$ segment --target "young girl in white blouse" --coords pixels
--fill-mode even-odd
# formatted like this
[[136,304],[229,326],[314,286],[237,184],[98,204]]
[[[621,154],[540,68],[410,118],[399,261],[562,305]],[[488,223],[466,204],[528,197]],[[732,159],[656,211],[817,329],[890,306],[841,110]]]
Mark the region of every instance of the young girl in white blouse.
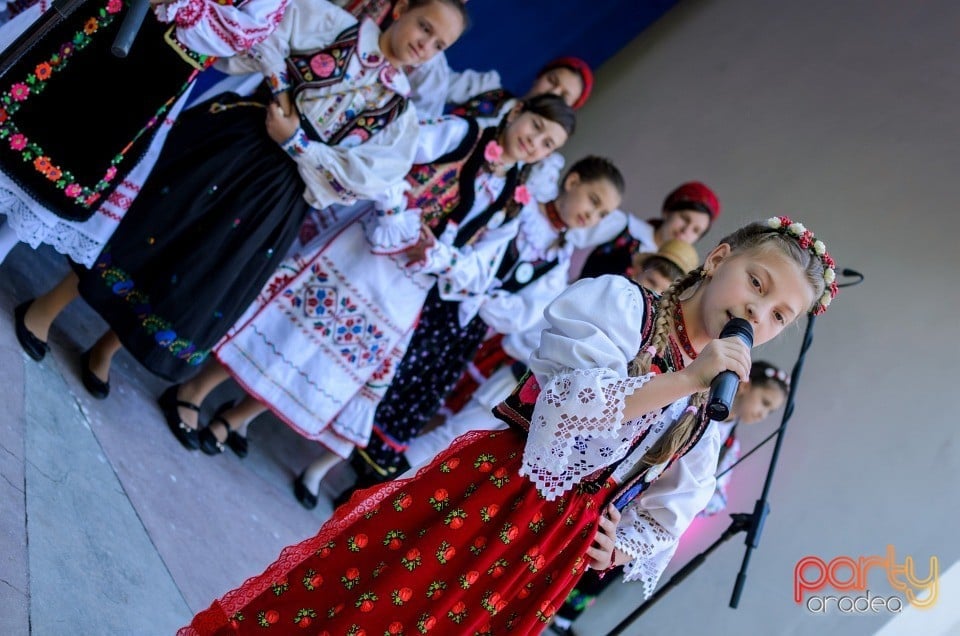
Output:
[[[756,346],[768,341],[805,313],[825,311],[836,292],[833,263],[823,244],[801,224],[779,217],[747,226],[725,238],[706,258],[703,266],[678,282],[660,300],[622,276],[608,276],[578,281],[552,303],[545,314],[549,325],[530,363],[532,373],[497,411],[513,425],[509,430],[469,432],[415,474],[358,492],[312,538],[284,550],[277,562],[201,612],[181,634],[253,633],[257,615],[284,624],[298,624],[304,616],[323,616],[323,628],[332,632],[401,633],[436,629],[437,633],[536,634],[544,628],[585,570],[624,565],[627,580],[642,580],[647,593],[653,588],[683,528],[673,528],[636,495],[702,444],[708,457],[717,451],[720,443],[709,433],[704,407],[710,382],[725,369],[747,380],[751,352],[739,338],[717,339],[733,316],[751,322]],[[713,491],[715,459],[679,476],[676,499],[699,511]]]
[[[117,232],[89,271],[81,269],[27,309],[22,326],[39,339],[45,336],[53,318],[78,292],[112,327],[84,357],[85,385],[100,381],[100,396],[106,396],[110,360],[121,344],[152,372],[176,383],[195,373],[220,338],[249,305],[288,251],[309,208],[379,196],[403,179],[413,162],[418,132],[416,109],[407,108],[408,83],[400,68],[423,62],[456,40],[467,24],[465,10],[458,0],[404,0],[397,5],[398,18],[383,32],[371,21],[358,22],[350,14],[324,0],[292,0],[277,30],[247,54],[222,60],[222,69],[232,73],[262,72],[266,78],[262,91],[247,99],[227,92],[189,110],[181,119],[151,175]],[[196,447],[196,407],[173,392],[164,395],[163,404],[183,443]]]
[[302,435],[323,443],[331,452],[331,465],[368,441],[376,406],[391,382],[431,290],[447,299],[463,299],[487,290],[496,271],[496,257],[517,232],[524,177],[531,165],[563,144],[575,126],[572,110],[557,97],[540,96],[522,104],[502,126],[482,129],[472,120],[449,118],[421,125],[415,165],[403,183],[381,195],[389,203],[369,210],[328,243],[290,257],[262,288],[261,294],[215,347],[217,361],[180,389],[180,399],[199,405],[215,387],[231,376],[252,396],[226,411],[202,435],[203,449],[210,454],[220,451],[230,429],[236,429],[267,408]]
[[[498,257],[495,277],[486,291],[458,301],[445,300],[433,294],[424,306],[417,328],[389,389],[377,408],[370,442],[363,448],[358,448],[351,460],[359,476],[354,489],[395,477],[409,468],[404,459],[407,446],[423,429],[435,414],[489,331],[504,334],[523,331],[540,321],[544,309],[567,285],[568,267],[572,247],[564,238],[569,229],[591,227],[619,205],[625,186],[621,172],[607,159],[591,156],[577,161],[564,175],[556,198],[543,204],[532,199],[519,214],[519,230],[515,238],[503,247]],[[313,481],[314,471],[309,468],[297,485],[295,494],[304,506],[316,502],[317,484]]]

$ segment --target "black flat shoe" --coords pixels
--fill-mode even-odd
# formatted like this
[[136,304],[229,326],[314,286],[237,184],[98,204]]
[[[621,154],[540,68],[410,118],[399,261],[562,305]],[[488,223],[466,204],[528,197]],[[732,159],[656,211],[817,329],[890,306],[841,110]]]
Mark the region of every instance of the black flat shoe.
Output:
[[[231,429],[229,429],[226,445],[240,458],[245,458],[248,454],[249,447],[247,437],[242,435]],[[218,407],[214,413],[214,419],[224,413],[235,405],[235,401],[228,401]]]
[[232,430],[229,433],[227,440],[227,446],[240,458],[245,458],[248,454],[249,446],[247,437]]
[[306,509],[311,510],[315,508],[318,502],[318,495],[311,493],[304,483],[303,480],[305,470],[295,479],[293,484],[295,496],[300,504]]
[[178,406],[196,411],[199,415],[200,407],[194,404],[177,399],[177,393],[180,385],[175,385],[168,388],[158,400],[170,431],[187,450],[196,450],[200,448],[197,429],[192,428],[182,421],[178,412]]
[[99,379],[90,368],[90,349],[81,354],[80,360],[81,368],[81,376],[82,382],[87,391],[95,398],[100,399],[104,399],[109,396],[110,388],[109,379],[105,382]]
[[215,422],[222,423],[227,432],[227,438],[229,438],[230,428],[230,423],[220,414],[215,414],[211,419],[209,423],[198,431],[198,437],[200,450],[208,455],[214,456],[223,453],[226,447],[226,442],[219,441],[216,436],[211,430],[210,425]]
[[31,332],[27,328],[24,321],[26,312],[34,300],[32,299],[17,306],[14,311],[15,323],[15,331],[17,339],[24,352],[35,361],[41,361],[49,350],[50,348],[48,344],[38,338]]

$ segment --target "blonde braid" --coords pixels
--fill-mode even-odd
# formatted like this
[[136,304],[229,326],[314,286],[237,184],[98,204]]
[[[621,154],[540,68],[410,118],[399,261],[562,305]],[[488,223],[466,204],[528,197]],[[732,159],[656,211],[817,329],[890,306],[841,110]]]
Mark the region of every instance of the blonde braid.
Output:
[[[650,344],[640,350],[629,366],[629,375],[636,376],[648,373],[654,356],[647,350],[650,346],[654,347],[657,353],[665,357],[670,331],[669,321],[681,293],[699,282],[702,277],[702,267],[689,272],[686,276],[675,281],[661,297],[654,324]],[[691,413],[685,410],[680,418],[647,452],[641,460],[645,465],[650,466],[668,461],[689,439],[694,432],[699,415],[699,410],[707,400],[708,392],[704,391],[693,394],[690,399],[690,405],[696,408],[697,413]]]

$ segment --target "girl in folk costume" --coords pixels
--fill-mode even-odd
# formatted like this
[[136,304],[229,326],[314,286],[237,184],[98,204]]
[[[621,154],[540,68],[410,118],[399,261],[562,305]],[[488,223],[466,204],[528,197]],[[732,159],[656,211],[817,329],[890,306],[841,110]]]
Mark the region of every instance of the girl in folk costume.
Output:
[[665,198],[661,212],[661,218],[645,221],[632,214],[618,210],[593,230],[575,234],[571,237],[579,249],[573,259],[572,273],[580,277],[591,277],[614,271],[625,271],[629,268],[634,255],[639,252],[654,252],[668,240],[675,239],[694,244],[708,231],[710,226],[720,215],[720,203],[715,193],[707,186],[699,182],[686,182],[675,189]]
[[[740,383],[728,417],[725,421],[711,421],[709,434],[720,446],[704,458],[710,462],[707,468],[717,474],[715,489],[704,509],[698,510],[686,504],[677,486],[683,472],[691,470],[685,461],[695,453],[686,455],[640,496],[648,512],[656,501],[664,510],[656,515],[663,525],[670,523],[680,528],[688,526],[692,516],[713,515],[726,507],[726,486],[731,475],[727,470],[735,463],[739,454],[739,443],[734,435],[737,424],[753,424],[761,421],[784,404],[789,388],[789,376],[783,371],[764,361],[752,361],[748,383]],[[592,606],[600,594],[620,577],[609,575],[601,577],[595,572],[588,572],[569,595],[550,627],[553,633],[569,636],[574,634],[571,625],[588,607]],[[702,503],[702,496],[696,499]]]
[[762,421],[772,412],[780,408],[786,400],[790,385],[790,376],[783,370],[765,361],[754,361],[750,373],[750,382],[739,386],[730,415],[724,422],[718,422],[722,441],[722,445],[717,468],[717,483],[716,490],[702,513],[705,516],[713,516],[727,507],[727,487],[732,476],[730,470],[740,457],[740,443],[736,435],[736,430],[739,425],[751,425]]
[[[484,343],[485,360],[480,361],[462,376],[444,407],[448,417],[441,425],[411,441],[404,453],[407,461],[413,466],[423,464],[451,444],[455,438],[471,430],[476,430],[482,426],[486,430],[492,430],[506,426],[501,420],[485,417],[495,405],[507,398],[513,388],[527,370],[526,362],[539,345],[541,332],[549,326],[542,317],[534,327],[508,334],[501,339],[494,337]],[[684,242],[673,240],[666,242],[656,253],[636,255],[633,272],[627,272],[628,277],[650,290],[660,294],[666,291],[672,283],[697,267],[699,260],[695,248]]]
[[[494,119],[498,121],[510,111],[518,98],[502,87],[499,75],[496,71],[478,72],[469,70],[461,73],[452,73],[449,81],[446,100],[449,105],[446,110],[452,114]],[[538,73],[525,98],[542,94],[553,94],[560,97],[575,110],[579,110],[587,101],[592,91],[594,81],[592,71],[582,59],[567,56],[555,59],[542,68]]]
[[[45,333],[56,314],[78,291],[113,328],[85,357],[85,369],[106,387],[110,361],[122,344],[151,371],[174,382],[191,375],[207,359],[210,349],[245,310],[289,249],[308,207],[377,196],[401,180],[412,164],[418,132],[415,110],[406,108],[407,82],[399,67],[429,57],[457,39],[466,24],[462,6],[457,0],[414,0],[397,5],[399,18],[383,33],[369,20],[359,24],[347,13],[323,0],[292,1],[277,31],[247,54],[222,61],[224,70],[233,73],[264,72],[269,88],[247,100],[229,92],[196,107],[182,117],[151,176],[112,241],[89,270],[79,270],[25,314],[27,328],[35,334]],[[194,422],[197,414],[192,405],[178,402],[174,391],[163,399],[168,414]]]
[[[197,74],[218,56],[233,56],[263,41],[280,22],[287,0],[253,0],[229,2],[175,0],[154,5],[155,19],[147,17],[128,56],[120,59],[109,51],[130,4],[127,0],[88,0],[41,37],[0,78],[0,215],[7,215],[0,233],[0,261],[19,239],[35,247],[45,242],[84,266],[91,266],[146,178]],[[41,5],[35,5],[4,28],[0,37],[8,44],[23,31],[25,36],[34,35],[52,19],[41,15]],[[34,358],[46,352],[40,341],[25,349]],[[123,92],[134,98],[118,97],[118,78],[123,78]],[[83,108],[64,108],[64,104],[75,102],[81,96]]]
[[[444,300],[433,294],[427,301],[408,349],[384,398],[377,407],[370,444],[355,451],[353,464],[360,476],[354,489],[392,478],[408,469],[403,453],[411,439],[419,434],[435,414],[457,379],[464,371],[488,332],[509,333],[521,331],[539,322],[544,309],[567,285],[567,267],[572,249],[563,239],[568,229],[590,227],[619,205],[624,187],[622,174],[610,161],[599,157],[587,157],[575,163],[562,180],[561,195],[544,205],[531,200],[520,213],[518,235],[503,248],[491,287],[485,292],[459,302]],[[308,496],[298,498],[306,505],[317,502],[312,488]],[[302,495],[306,486],[299,481],[295,493]]]
[[[509,112],[518,98],[502,87],[499,75],[496,71],[480,72],[469,70],[455,74],[447,68],[450,76],[446,84],[446,111],[456,115],[477,117],[482,121],[497,122]],[[593,74],[587,63],[576,57],[566,56],[551,61],[539,71],[525,98],[542,94],[552,94],[560,97],[575,110],[582,108],[590,97],[594,82]],[[535,199],[540,202],[552,201],[556,195],[556,188],[565,160],[561,153],[553,153],[542,161],[530,175],[528,186]],[[441,63],[445,64],[445,59],[436,61],[424,71],[436,75],[444,72],[435,70]],[[577,235],[584,230],[573,230],[570,235]]]
[[[509,430],[469,432],[414,475],[357,492],[313,537],[284,551],[277,562],[197,615],[181,635],[253,633],[263,624],[298,625],[318,619],[329,633],[408,633],[436,628],[437,633],[539,634],[585,570],[626,564],[627,579],[640,579],[651,590],[665,564],[661,555],[674,548],[677,537],[639,504],[636,494],[699,443],[712,443],[703,407],[709,385],[717,373],[729,369],[745,380],[750,368],[749,350],[739,338],[715,339],[733,315],[751,321],[756,345],[769,340],[807,311],[823,311],[834,296],[832,260],[809,230],[783,217],[741,228],[710,252],[701,268],[677,283],[660,299],[620,275],[580,281],[559,296],[545,312],[550,325],[530,363],[532,373],[498,411],[514,424]],[[687,497],[701,508],[713,490],[712,467],[685,477],[697,492]]]
[[325,247],[302,252],[285,262],[257,299],[214,350],[220,364],[211,364],[196,378],[182,387],[181,398],[199,404],[213,388],[231,376],[252,396],[226,412],[202,433],[203,447],[208,453],[218,453],[229,432],[267,408],[307,438],[318,440],[334,452],[329,465],[349,456],[354,446],[367,444],[376,407],[388,387],[431,290],[447,299],[463,299],[489,288],[499,250],[515,235],[524,175],[530,169],[516,165],[521,157],[529,166],[564,143],[574,124],[573,112],[557,97],[542,96],[524,103],[500,127],[481,130],[475,121],[452,117],[421,126],[417,163],[404,183],[385,195],[397,204],[387,211],[372,210],[345,228]]

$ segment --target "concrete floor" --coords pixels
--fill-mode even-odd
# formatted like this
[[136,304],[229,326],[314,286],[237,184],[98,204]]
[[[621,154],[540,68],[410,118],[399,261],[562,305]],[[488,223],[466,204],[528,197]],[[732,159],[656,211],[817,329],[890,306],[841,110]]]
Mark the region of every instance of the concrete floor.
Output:
[[[68,270],[65,260],[48,247],[35,251],[21,243],[0,266],[0,562],[0,635],[36,634],[133,635],[171,634],[217,597],[273,562],[283,547],[312,535],[331,512],[329,497],[353,477],[349,467],[337,467],[325,482],[326,495],[314,511],[304,510],[292,496],[291,480],[320,449],[268,415],[251,425],[249,457],[241,460],[229,451],[216,458],[184,450],[167,429],[155,399],[166,386],[122,351],[114,362],[109,399],[94,400],[80,384],[78,356],[106,329],[102,320],[79,300],[73,303],[56,322],[49,339],[52,350],[40,364],[23,354],[14,335],[12,311],[17,304],[52,287]],[[595,620],[605,625],[617,617],[597,606],[577,623],[579,633],[596,633]],[[223,401],[240,394],[235,387],[225,387],[206,401],[202,421]],[[618,585],[600,603],[623,608],[621,594],[635,596],[639,587]]]

